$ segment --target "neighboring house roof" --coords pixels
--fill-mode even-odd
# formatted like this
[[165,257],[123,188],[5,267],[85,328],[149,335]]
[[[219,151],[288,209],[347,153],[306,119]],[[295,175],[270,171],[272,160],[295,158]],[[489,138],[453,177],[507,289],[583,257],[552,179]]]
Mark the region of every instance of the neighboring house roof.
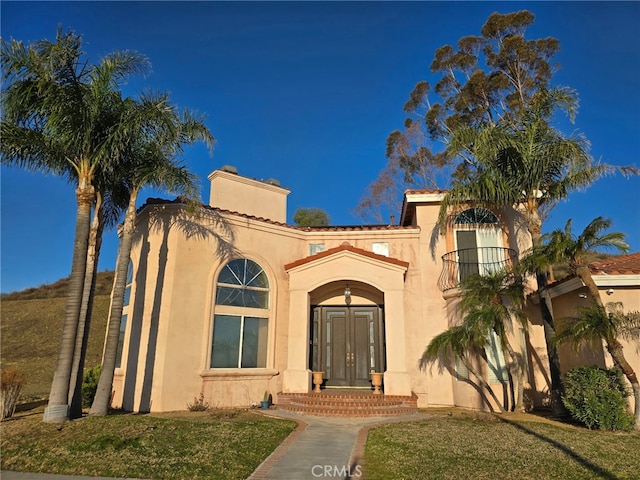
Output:
[[347,251],[388,263],[408,268],[409,263],[401,260],[374,253],[370,251],[355,247],[345,242],[341,245],[295,261],[285,265],[285,270],[289,270],[292,268],[309,263],[314,261],[343,251]]
[[[321,226],[311,227],[291,225],[261,217],[245,214],[238,212],[210,206],[205,204],[201,204],[202,208],[222,214],[230,215],[259,221],[300,231],[309,232],[334,232],[357,231],[403,230],[412,229],[417,228],[413,226],[391,225],[351,225]],[[144,204],[137,209],[138,214],[146,207],[150,205],[185,205],[188,203],[182,198],[179,197],[173,200],[169,200],[160,198],[148,198]]]
[[[612,287],[616,286],[635,287],[640,287],[640,252],[628,255],[611,257],[606,259],[597,261],[589,264],[589,270],[591,271],[594,282],[599,287]],[[552,297],[573,291],[583,287],[583,282],[577,277],[572,275],[550,285],[549,290]]]
[[594,262],[589,265],[589,269],[593,275],[619,275],[640,274],[640,252],[639,252],[628,255],[611,257],[606,259]]

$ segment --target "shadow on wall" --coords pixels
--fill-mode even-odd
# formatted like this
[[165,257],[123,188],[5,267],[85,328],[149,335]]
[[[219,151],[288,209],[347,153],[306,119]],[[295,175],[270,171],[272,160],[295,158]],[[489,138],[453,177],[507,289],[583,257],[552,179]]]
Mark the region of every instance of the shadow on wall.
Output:
[[[177,199],[172,206],[165,205],[153,207],[149,213],[149,230],[142,229],[143,234],[135,240],[142,243],[140,258],[135,279],[136,284],[134,306],[131,322],[122,406],[123,410],[132,411],[147,412],[151,410],[153,385],[162,297],[167,263],[170,252],[168,246],[168,237],[171,230],[176,227],[188,239],[204,240],[212,237],[216,242],[216,256],[224,260],[238,255],[234,245],[234,233],[230,225],[217,212],[204,208],[191,212]],[[149,232],[161,235],[157,261],[157,275],[153,286],[148,285],[148,270],[151,248],[149,240]],[[145,317],[145,300],[148,296],[147,285],[152,289],[153,301],[151,308],[148,336],[143,342],[143,321]],[[139,406],[135,409],[136,392],[139,381],[138,374],[141,370],[143,373]],[[140,346],[146,344],[147,348],[143,366],[139,365],[140,359]],[[155,202],[151,198],[146,204]]]

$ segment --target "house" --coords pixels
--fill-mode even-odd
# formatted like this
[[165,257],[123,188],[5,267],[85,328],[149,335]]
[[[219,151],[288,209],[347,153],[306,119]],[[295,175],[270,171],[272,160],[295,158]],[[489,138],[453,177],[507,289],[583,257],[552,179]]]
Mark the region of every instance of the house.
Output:
[[[640,311],[640,252],[632,254],[614,257],[591,263],[589,267],[593,279],[599,291],[601,301],[606,305],[610,303],[622,303],[625,312]],[[590,302],[589,292],[580,279],[574,275],[550,285],[549,291],[552,301],[555,318],[571,317],[575,316],[575,306],[588,306]],[[613,362],[603,343],[585,346],[577,350],[571,345],[562,345],[558,350],[563,372],[567,372],[572,368],[584,365],[597,365],[605,367],[613,367]],[[623,349],[623,354],[637,375],[640,375],[640,344],[626,339],[620,339]],[[632,395],[629,400],[633,409],[634,399]]]
[[[371,389],[370,372],[382,372],[384,395],[414,398],[418,407],[455,406],[488,409],[460,366],[444,365],[421,371],[418,362],[429,340],[457,322],[460,277],[493,270],[515,261],[530,245],[529,234],[518,225],[516,211],[496,212],[478,208],[461,209],[443,232],[437,228],[437,218],[443,191],[409,191],[405,194],[400,221],[397,225],[301,227],[286,224],[288,190],[274,180],[262,181],[243,177],[232,167],[224,167],[210,174],[211,198],[203,213],[195,216],[180,201],[150,200],[139,209],[136,238],[131,256],[112,405],[130,411],[180,411],[201,394],[213,407],[247,406],[258,402],[267,390],[276,402],[291,394],[308,394],[312,389],[312,371],[322,371],[325,389]],[[514,328],[512,344],[527,358],[527,395],[530,405],[539,406],[548,401],[548,367],[543,328],[532,308],[533,323],[526,333]],[[505,364],[495,339],[486,348],[488,367],[483,370],[500,399],[506,389]]]

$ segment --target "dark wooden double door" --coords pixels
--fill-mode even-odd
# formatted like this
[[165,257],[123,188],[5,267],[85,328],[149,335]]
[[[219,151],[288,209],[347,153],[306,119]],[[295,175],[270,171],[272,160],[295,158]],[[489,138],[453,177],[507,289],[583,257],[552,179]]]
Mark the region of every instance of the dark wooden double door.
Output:
[[310,366],[313,371],[324,371],[325,387],[370,387],[370,371],[384,372],[384,334],[382,309],[378,306],[327,306],[312,308]]

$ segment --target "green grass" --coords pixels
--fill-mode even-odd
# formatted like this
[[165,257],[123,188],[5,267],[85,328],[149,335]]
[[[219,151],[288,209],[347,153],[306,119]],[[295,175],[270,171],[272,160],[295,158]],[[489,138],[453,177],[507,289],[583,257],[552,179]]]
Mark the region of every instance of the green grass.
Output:
[[640,479],[640,434],[602,432],[551,422],[543,422],[530,415],[494,415],[474,413],[463,413],[452,416],[438,415],[428,420],[406,424],[396,424],[373,428],[367,439],[365,456],[367,480],[396,479],[454,479],[471,478],[475,480],[516,478],[541,480],[550,479]]
[[240,479],[248,477],[260,464],[295,428],[295,422],[267,417],[250,411],[185,412],[168,414],[116,414],[105,417],[89,417],[60,425],[42,423],[42,410],[21,414],[2,422],[1,469],[28,472],[40,472],[96,476],[167,479]]

